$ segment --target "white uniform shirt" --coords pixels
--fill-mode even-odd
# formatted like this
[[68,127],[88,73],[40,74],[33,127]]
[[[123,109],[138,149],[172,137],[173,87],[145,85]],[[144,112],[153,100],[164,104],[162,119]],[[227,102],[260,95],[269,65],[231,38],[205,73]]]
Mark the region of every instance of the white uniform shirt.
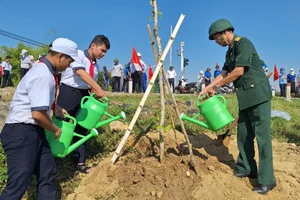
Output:
[[[87,51],[78,50],[78,55],[79,57],[82,61],[82,63],[75,62],[75,61],[71,63],[70,68],[67,68],[63,73],[62,71],[61,83],[79,89],[90,89],[90,86],[81,79],[80,79],[76,73],[76,70],[80,69],[84,69],[88,74],[91,65],[90,61],[88,57],[90,57]],[[98,73],[96,69],[99,67],[95,66],[97,67],[94,66],[94,75],[93,79],[95,80],[97,75],[98,78]],[[94,64],[97,65],[97,63]]]
[[24,60],[21,59],[21,68],[28,69],[29,69],[30,65],[31,65],[31,61],[29,57],[27,55],[27,58],[26,56]]
[[9,62],[4,61],[2,64],[3,69],[8,71],[11,72],[12,68],[12,67]]
[[43,60],[44,63],[39,63],[33,68],[28,72],[29,75],[23,77],[18,85],[15,93],[10,105],[10,107],[7,118],[5,123],[11,124],[14,123],[37,124],[32,117],[32,111],[39,111],[46,110],[50,115],[51,107],[55,99],[55,90],[56,92],[55,84],[55,80],[53,74],[53,67],[51,63],[45,57]]
[[168,70],[167,73],[168,78],[172,79],[170,78],[176,78],[177,74],[176,74],[175,70],[170,71],[172,70]]
[[121,64],[117,64],[119,65],[113,65],[112,70],[112,77],[121,77],[122,76],[122,72],[123,68]]

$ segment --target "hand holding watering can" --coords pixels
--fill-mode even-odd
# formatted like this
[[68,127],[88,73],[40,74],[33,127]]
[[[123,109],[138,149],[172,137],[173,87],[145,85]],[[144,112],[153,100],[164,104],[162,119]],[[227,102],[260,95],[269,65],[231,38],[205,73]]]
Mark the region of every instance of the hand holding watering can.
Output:
[[[81,103],[81,108],[79,112],[75,118],[68,115],[63,116],[68,120],[62,120],[55,117],[52,120],[54,124],[62,130],[62,133],[59,139],[57,141],[54,135],[51,131],[46,130],[46,136],[50,146],[52,153],[55,157],[63,158],[73,151],[89,139],[98,135],[97,128],[98,128],[111,122],[122,118],[125,119],[126,117],[125,113],[121,112],[118,116],[113,116],[106,111],[108,104],[108,99],[104,97],[104,101],[94,98],[95,93],[90,94],[92,95],[82,98]],[[78,134],[74,132],[77,123],[88,130],[88,134],[84,136],[85,135]],[[73,144],[73,137],[77,137],[82,138]],[[109,118],[101,121],[103,115],[109,116]]]
[[[226,101],[224,97],[220,95],[216,95],[211,97],[210,98],[203,101],[202,101],[206,96],[207,95],[202,95],[201,97],[196,100],[196,104],[199,110],[199,113],[192,117],[187,117],[186,114],[182,113],[181,115],[181,119],[183,120],[187,120],[191,122],[196,124],[213,131],[216,131],[226,126],[232,122],[233,118],[226,108]],[[195,119],[201,115],[204,118],[206,122],[202,122],[202,121]]]

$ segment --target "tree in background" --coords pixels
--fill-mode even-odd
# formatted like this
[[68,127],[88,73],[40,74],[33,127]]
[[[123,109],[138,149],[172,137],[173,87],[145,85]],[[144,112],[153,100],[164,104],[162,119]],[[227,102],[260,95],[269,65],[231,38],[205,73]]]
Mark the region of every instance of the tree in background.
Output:
[[36,61],[38,57],[41,53],[49,52],[47,47],[33,47],[28,45],[28,46],[21,42],[16,47],[0,46],[0,55],[4,61],[6,56],[11,56],[11,61],[10,61],[12,68],[12,80],[15,86],[16,85],[19,83],[20,79],[20,67],[21,63],[20,56],[22,49],[26,49],[28,51],[28,55],[33,55]]

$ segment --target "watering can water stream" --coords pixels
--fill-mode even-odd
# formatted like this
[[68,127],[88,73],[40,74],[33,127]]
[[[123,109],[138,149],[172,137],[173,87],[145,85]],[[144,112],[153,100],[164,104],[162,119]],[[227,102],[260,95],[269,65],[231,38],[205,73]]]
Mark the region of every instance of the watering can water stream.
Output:
[[[96,129],[113,121],[117,120],[121,118],[125,119],[127,117],[123,111],[117,116],[113,116],[106,111],[108,104],[108,99],[106,98],[104,103],[94,98],[94,93],[90,96],[84,97],[81,102],[81,109],[76,117],[77,118],[67,115],[64,117],[70,121],[68,122],[64,120],[60,120],[54,117],[52,121],[57,126],[62,129],[62,133],[59,139],[55,141],[54,134],[50,131],[46,130],[46,136],[51,149],[53,156],[63,158],[73,151],[89,139],[98,135],[98,131]],[[83,135],[75,133],[74,131],[77,124],[89,130],[87,135]],[[81,139],[75,143],[71,144],[74,136],[76,137],[80,137]],[[103,115],[110,117],[107,120],[100,121]],[[87,98],[88,100],[84,102]]]
[[[206,100],[200,103],[200,102],[204,97],[205,99],[205,95],[204,95],[197,99],[196,104],[198,108],[200,111],[199,113],[192,117],[187,117],[186,114],[182,113],[181,115],[181,119],[183,120],[187,120],[191,122],[213,131],[216,131],[226,126],[231,123],[234,119],[233,118],[226,108],[226,101],[224,97],[220,95],[217,95],[213,96]],[[202,121],[195,119],[201,115],[204,118],[206,122],[202,122]],[[220,101],[221,98],[223,102]]]

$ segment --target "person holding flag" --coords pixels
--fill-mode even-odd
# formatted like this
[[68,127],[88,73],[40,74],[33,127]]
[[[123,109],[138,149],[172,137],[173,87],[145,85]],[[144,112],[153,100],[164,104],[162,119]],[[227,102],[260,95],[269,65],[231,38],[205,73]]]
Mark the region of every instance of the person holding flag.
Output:
[[136,52],[135,48],[133,47],[132,53],[131,66],[131,70],[133,82],[133,88],[132,92],[136,91],[137,93],[141,93],[143,89],[143,70],[145,70],[147,68],[145,63],[141,60],[141,54]]

